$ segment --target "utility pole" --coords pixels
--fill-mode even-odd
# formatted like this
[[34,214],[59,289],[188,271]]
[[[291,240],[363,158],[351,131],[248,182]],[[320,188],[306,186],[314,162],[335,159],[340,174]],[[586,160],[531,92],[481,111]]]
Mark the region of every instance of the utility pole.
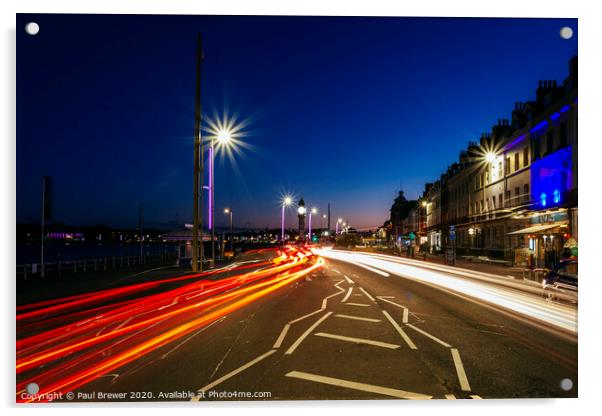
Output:
[[[192,272],[202,271],[203,249],[202,210],[199,209],[199,200],[203,196],[199,194],[201,187],[200,180],[202,180],[203,162],[203,148],[200,129],[201,123],[201,65],[203,57],[202,54],[202,35],[198,33],[196,53],[195,93],[195,109],[194,132],[194,185],[193,220],[193,241]],[[200,229],[201,246],[200,251],[201,258],[199,264],[199,227]]]

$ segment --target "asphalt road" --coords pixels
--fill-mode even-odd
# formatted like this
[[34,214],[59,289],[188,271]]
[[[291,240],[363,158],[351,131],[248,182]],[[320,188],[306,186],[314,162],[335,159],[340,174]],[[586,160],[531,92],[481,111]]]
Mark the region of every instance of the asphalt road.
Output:
[[[530,320],[518,319],[513,315],[435,287],[398,276],[387,276],[347,262],[327,260],[325,266],[284,287],[266,295],[175,342],[167,344],[77,389],[74,400],[85,401],[107,400],[98,393],[123,393],[125,396],[111,396],[112,400],[190,400],[189,395],[200,394],[192,400],[399,399],[454,399],[558,397],[577,397],[577,340]],[[568,392],[562,389],[561,381],[569,378],[574,385]]]

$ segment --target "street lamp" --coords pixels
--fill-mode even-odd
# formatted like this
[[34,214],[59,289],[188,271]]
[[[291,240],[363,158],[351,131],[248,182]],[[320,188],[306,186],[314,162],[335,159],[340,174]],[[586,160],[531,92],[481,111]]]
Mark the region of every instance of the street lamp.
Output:
[[227,146],[231,144],[232,134],[229,129],[219,129],[216,134],[211,138],[209,150],[209,200],[208,202],[209,206],[208,225],[211,232],[211,237],[212,267],[215,265],[215,238],[214,215],[214,207],[215,203],[214,198],[214,166],[216,143],[220,146]]
[[485,158],[487,162],[492,163],[495,161],[496,157],[495,153],[490,151],[485,154]]
[[308,230],[309,239],[311,242],[312,236],[312,214],[316,214],[317,213],[317,209],[315,208],[311,208],[309,215]]
[[284,244],[284,240],[285,234],[284,235],[285,229],[284,227],[285,223],[285,208],[290,205],[291,205],[293,199],[289,196],[287,196],[283,198],[282,205],[281,229],[281,238],[282,244]]
[[335,225],[335,234],[336,236],[339,232],[339,224],[341,224],[343,220],[341,219],[343,218],[338,218],[338,219]]
[[225,214],[229,214],[230,228],[230,250],[233,256],[234,251],[233,250],[233,211],[229,208],[225,208],[224,211]]

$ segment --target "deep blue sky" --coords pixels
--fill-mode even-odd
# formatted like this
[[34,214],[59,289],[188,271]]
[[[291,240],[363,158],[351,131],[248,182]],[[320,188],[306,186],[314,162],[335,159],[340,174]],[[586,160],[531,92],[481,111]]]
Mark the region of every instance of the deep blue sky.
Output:
[[[225,225],[226,217],[219,214],[224,206],[233,206],[237,225],[253,227],[279,226],[279,196],[288,191],[323,210],[330,201],[333,217],[347,217],[353,226],[364,227],[381,225],[401,184],[408,197],[418,197],[425,182],[435,179],[458,157],[458,152],[500,118],[508,117],[514,102],[533,98],[538,79],[564,79],[568,72],[568,59],[577,52],[577,19],[473,19],[190,16],[17,15],[17,222],[39,220],[41,175],[54,176],[54,220],[74,224],[105,223],[116,226],[135,225],[140,201],[144,203],[147,222],[191,221],[195,50],[196,32],[202,32],[204,40],[202,99],[205,114],[226,109],[252,121],[245,139],[254,149],[236,158],[237,170],[226,160],[216,165],[217,219]],[[27,35],[22,28],[29,21],[39,22],[41,30],[37,36]],[[575,34],[571,40],[563,40],[558,33],[562,26],[571,26]],[[294,213],[291,209],[287,219],[292,227]]]

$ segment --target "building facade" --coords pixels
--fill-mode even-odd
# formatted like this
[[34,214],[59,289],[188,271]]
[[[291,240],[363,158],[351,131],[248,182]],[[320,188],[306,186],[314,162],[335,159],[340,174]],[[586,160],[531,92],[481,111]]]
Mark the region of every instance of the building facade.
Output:
[[403,233],[413,232],[420,237],[420,242],[427,242],[430,252],[438,252],[447,247],[454,247],[458,255],[485,257],[516,265],[536,267],[549,267],[571,251],[575,256],[578,239],[577,160],[578,137],[577,56],[569,61],[569,74],[562,84],[552,81],[540,81],[533,101],[515,103],[510,119],[501,119],[487,133],[483,133],[478,142],[472,140],[435,183],[425,185],[424,192],[416,204],[401,221]]

